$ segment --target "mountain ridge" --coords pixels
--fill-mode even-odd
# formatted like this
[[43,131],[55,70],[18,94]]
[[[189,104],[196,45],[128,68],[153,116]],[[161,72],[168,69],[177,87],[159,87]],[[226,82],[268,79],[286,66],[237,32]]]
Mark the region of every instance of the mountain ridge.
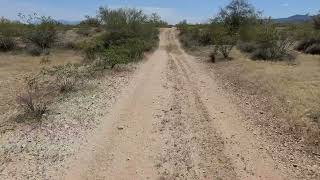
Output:
[[310,21],[312,20],[312,16],[308,15],[309,14],[304,15],[296,14],[298,15],[294,15],[286,18],[281,18],[273,19],[274,22],[281,23],[294,23],[305,22]]

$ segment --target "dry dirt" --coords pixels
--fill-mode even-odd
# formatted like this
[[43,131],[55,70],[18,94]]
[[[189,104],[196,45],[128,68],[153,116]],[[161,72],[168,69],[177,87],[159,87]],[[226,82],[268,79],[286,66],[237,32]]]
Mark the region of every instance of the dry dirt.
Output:
[[[248,122],[248,117],[239,106],[232,101],[229,94],[222,89],[216,79],[208,69],[206,64],[185,53],[178,42],[175,29],[162,29],[160,36],[160,46],[134,74],[128,73],[122,77],[127,80],[114,88],[102,85],[98,92],[94,90],[93,95],[81,94],[84,98],[79,98],[79,94],[70,100],[60,105],[60,115],[52,114],[51,118],[41,130],[48,131],[52,125],[60,125],[60,130],[56,132],[48,132],[51,136],[42,133],[43,137],[37,134],[36,138],[30,140],[26,138],[25,147],[37,146],[42,154],[25,152],[21,155],[17,151],[18,159],[10,151],[6,162],[2,164],[0,171],[0,178],[5,179],[64,179],[73,180],[88,179],[271,179],[320,179],[319,160],[295,153],[294,162],[282,157],[291,152],[285,148],[280,151],[275,151],[280,145],[263,136],[259,128]],[[113,92],[114,102],[104,96],[100,97],[103,90],[107,92]],[[83,126],[86,122],[92,131],[84,131]],[[32,169],[27,166],[29,161],[36,163]],[[311,168],[307,174],[302,166],[307,166]],[[48,152],[56,152],[55,156],[48,156]],[[63,111],[72,111],[73,116],[65,116],[71,114]],[[91,105],[91,95],[95,103]],[[14,140],[10,140],[11,144],[16,144]],[[74,107],[65,109],[68,105]]]

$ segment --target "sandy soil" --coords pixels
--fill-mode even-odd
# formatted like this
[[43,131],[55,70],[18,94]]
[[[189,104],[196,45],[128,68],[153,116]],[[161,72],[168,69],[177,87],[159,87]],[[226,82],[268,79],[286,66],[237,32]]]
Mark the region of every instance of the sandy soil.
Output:
[[[29,179],[36,179],[40,177],[51,179],[144,179],[284,179],[319,179],[319,162],[310,161],[310,165],[314,168],[314,174],[307,177],[298,176],[300,169],[294,164],[286,159],[274,158],[279,156],[271,150],[279,146],[261,135],[259,129],[247,122],[247,117],[240,108],[230,100],[229,95],[220,87],[215,78],[208,70],[206,64],[198,61],[183,51],[176,37],[176,29],[162,29],[160,37],[160,46],[136,72],[116,97],[116,102],[110,106],[99,104],[77,116],[80,122],[87,121],[91,112],[100,112],[100,116],[92,118],[99,119],[97,124],[90,133],[84,135],[82,131],[78,131],[80,138],[72,138],[77,131],[77,127],[65,135],[70,141],[77,139],[78,149],[74,149],[72,155],[65,153],[70,151],[60,148],[57,154],[60,165],[56,169],[42,168],[50,165],[43,160],[53,159],[47,156],[38,162],[43,162],[29,174]],[[17,161],[10,164],[10,168],[5,166],[0,177],[15,178],[14,173],[23,174],[19,171],[22,165]],[[42,176],[31,176],[41,170]],[[80,101],[79,106],[87,103]],[[61,123],[70,119],[66,117]],[[289,153],[284,149],[281,153]],[[106,98],[99,98],[105,102]],[[110,89],[105,86],[107,92]],[[81,140],[87,142],[81,144]],[[58,164],[48,161],[53,164]]]

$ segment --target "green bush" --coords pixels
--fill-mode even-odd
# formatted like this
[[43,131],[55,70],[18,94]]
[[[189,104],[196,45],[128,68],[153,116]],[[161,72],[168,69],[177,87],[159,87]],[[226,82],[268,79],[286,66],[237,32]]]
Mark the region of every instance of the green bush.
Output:
[[215,45],[214,53],[217,54],[219,53],[223,55],[224,58],[229,58],[229,55],[231,51],[236,44],[238,39],[236,35],[226,34],[228,33],[222,32],[217,32],[212,35],[215,37],[213,37]]
[[260,26],[256,25],[244,25],[240,27],[239,32],[239,39],[243,42],[252,42],[258,39],[258,27]]
[[106,50],[104,55],[106,56],[104,57],[106,62],[111,68],[112,69],[118,64],[125,64],[129,62],[130,60],[130,54],[129,50],[123,47],[118,47],[116,46]]
[[267,23],[258,28],[260,29],[259,30],[257,34],[257,40],[256,38],[257,47],[255,51],[253,52],[252,57],[253,59],[257,60],[261,59],[262,60],[270,60],[274,61],[281,60],[287,60],[294,57],[290,55],[290,50],[294,43],[293,39],[289,38],[291,37],[281,35],[277,30],[274,25]]
[[245,0],[233,0],[225,7],[220,9],[218,16],[212,21],[223,24],[228,31],[228,32],[233,33],[238,33],[239,30],[241,26],[246,25],[250,25],[255,24],[260,15],[260,13],[256,11],[253,5],[247,2],[249,1]]
[[88,41],[90,42],[85,41],[83,42],[82,42],[78,45],[79,47],[82,51],[83,56],[85,64],[86,63],[91,63],[97,59],[99,53],[101,48],[99,46],[97,42],[93,41]]
[[210,25],[178,25],[178,26],[180,33],[180,40],[183,46],[188,47],[200,46],[204,46],[209,45],[213,43],[212,34],[212,29],[208,26]]
[[143,56],[144,52],[151,50],[158,45],[159,38],[158,36],[159,32],[157,25],[162,22],[156,23],[157,18],[150,18],[139,10],[133,9],[116,9],[112,10],[107,8],[100,8],[98,17],[105,29],[104,33],[89,42],[83,42],[78,45],[82,50],[85,62],[92,65],[91,68],[93,71],[106,69],[107,68],[113,68],[118,64],[124,64],[141,59]]

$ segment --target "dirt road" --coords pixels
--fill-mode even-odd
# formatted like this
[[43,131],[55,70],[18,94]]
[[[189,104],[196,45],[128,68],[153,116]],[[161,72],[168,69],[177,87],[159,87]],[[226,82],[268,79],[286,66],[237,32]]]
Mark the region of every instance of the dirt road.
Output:
[[97,131],[89,141],[89,145],[83,149],[74,162],[70,162],[70,169],[64,179],[191,179],[290,179],[290,171],[283,166],[281,162],[276,162],[268,152],[266,143],[255,132],[249,131],[241,113],[226,97],[215,81],[205,70],[204,66],[198,63],[181,49],[174,29],[166,29],[161,31],[160,40],[160,47],[140,69],[129,86],[124,90],[117,103],[112,109],[109,115],[104,119],[104,123]]

